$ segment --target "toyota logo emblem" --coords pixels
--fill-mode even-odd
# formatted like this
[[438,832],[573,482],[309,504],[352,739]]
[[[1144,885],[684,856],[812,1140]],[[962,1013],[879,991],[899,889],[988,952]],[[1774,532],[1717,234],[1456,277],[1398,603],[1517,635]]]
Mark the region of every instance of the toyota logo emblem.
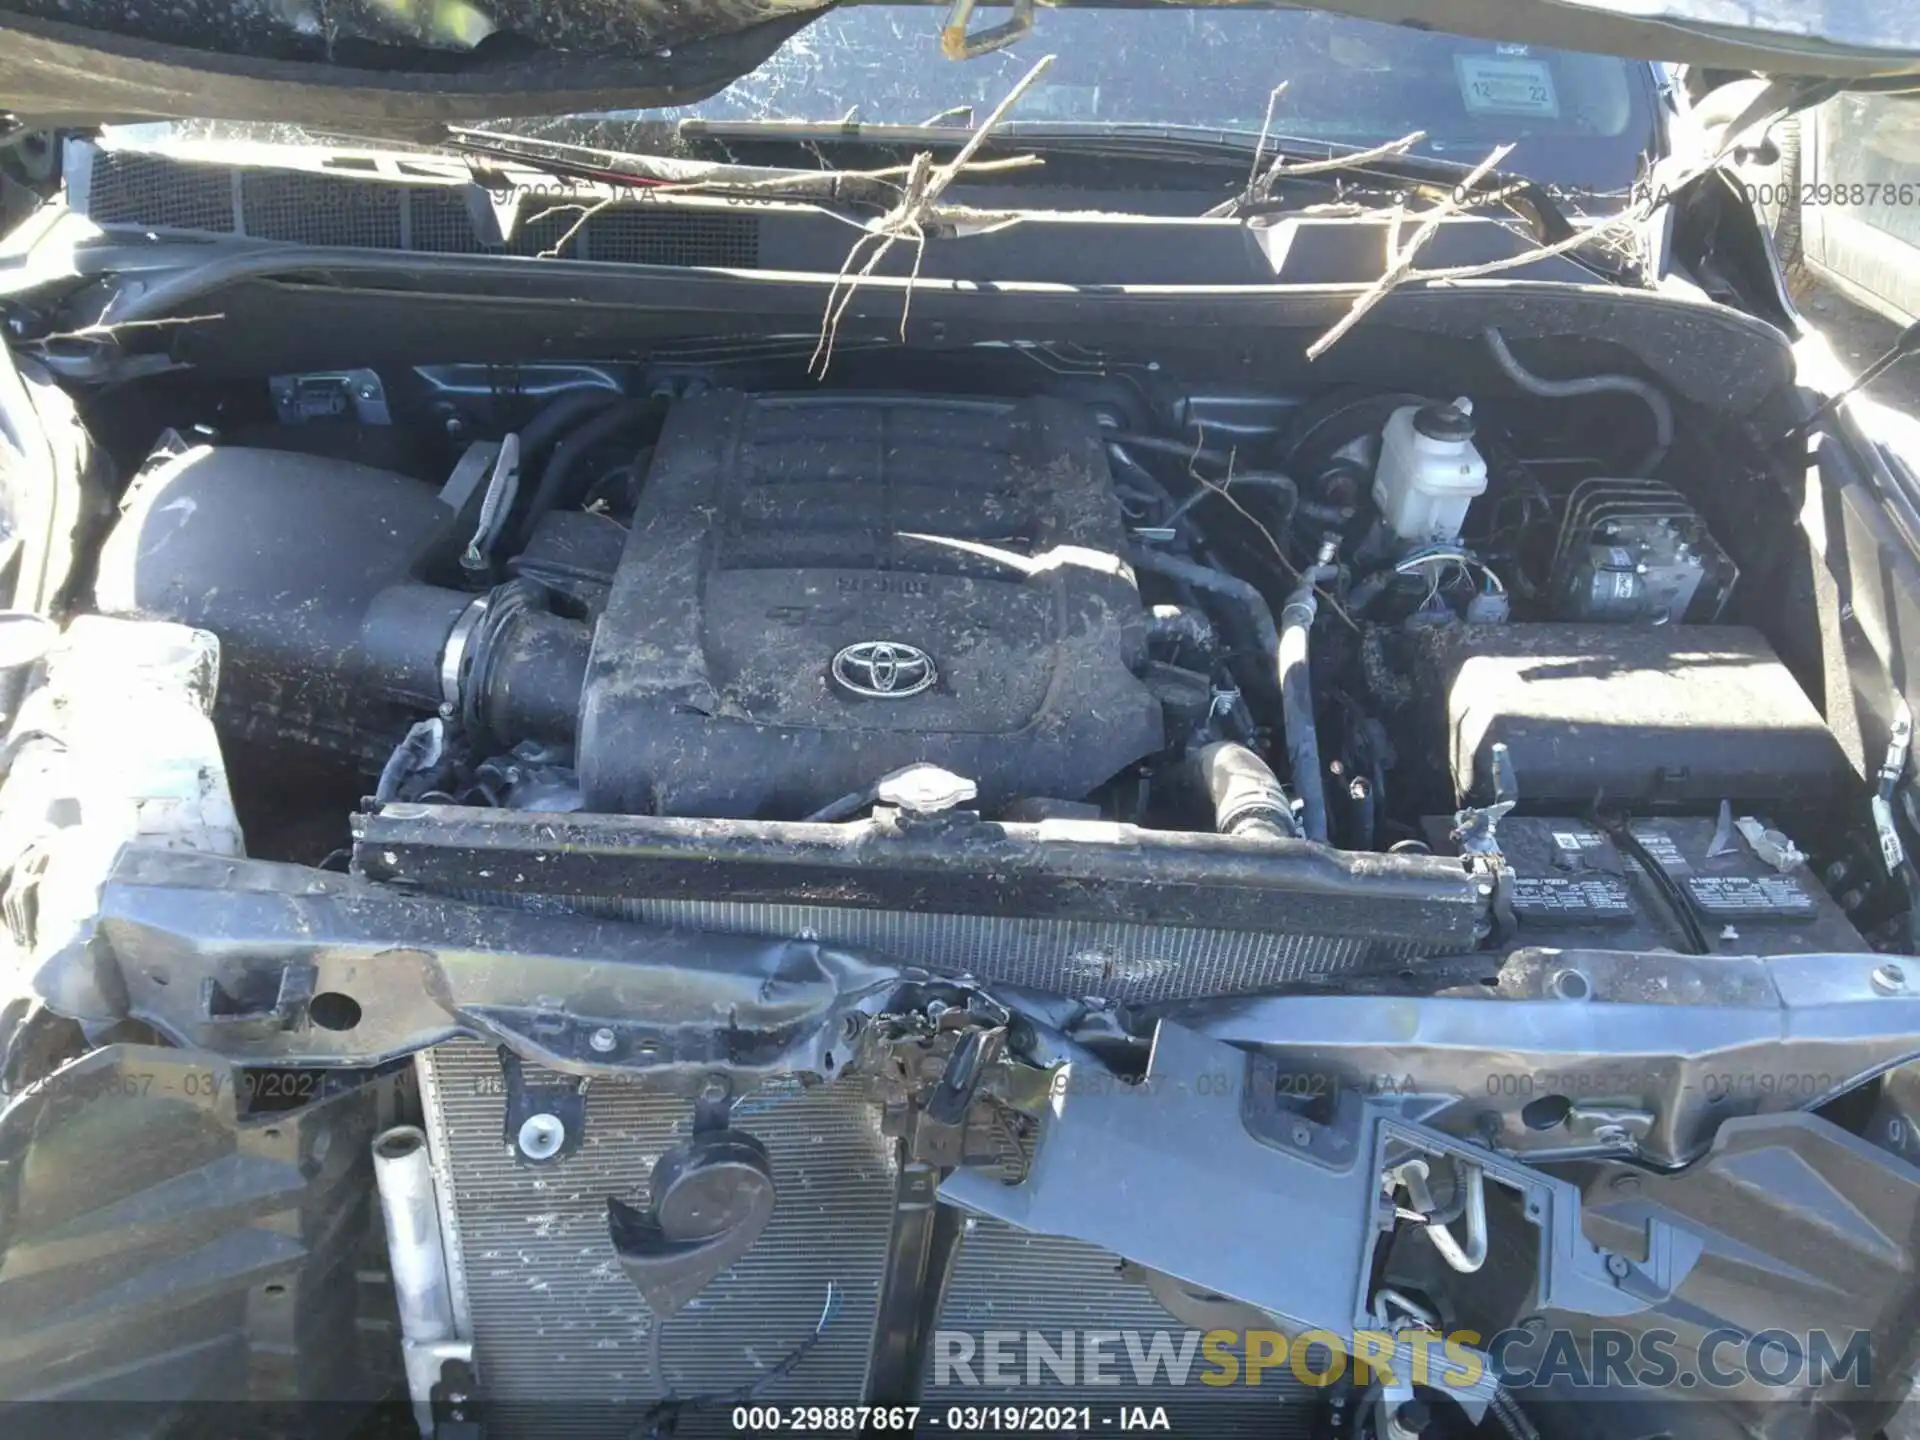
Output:
[[869,641],[847,646],[834,656],[831,666],[832,677],[840,687],[851,694],[874,699],[901,699],[922,693],[933,685],[937,677],[932,657],[918,647],[891,641]]

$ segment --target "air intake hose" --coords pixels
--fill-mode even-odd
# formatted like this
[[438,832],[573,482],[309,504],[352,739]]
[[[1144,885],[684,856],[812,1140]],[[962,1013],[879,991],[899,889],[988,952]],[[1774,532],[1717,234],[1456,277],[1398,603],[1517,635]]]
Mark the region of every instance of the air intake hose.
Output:
[[1298,834],[1290,802],[1274,772],[1254,750],[1235,742],[1219,742],[1199,749],[1188,761],[1188,768],[1213,807],[1217,832],[1238,837],[1268,839],[1296,838]]

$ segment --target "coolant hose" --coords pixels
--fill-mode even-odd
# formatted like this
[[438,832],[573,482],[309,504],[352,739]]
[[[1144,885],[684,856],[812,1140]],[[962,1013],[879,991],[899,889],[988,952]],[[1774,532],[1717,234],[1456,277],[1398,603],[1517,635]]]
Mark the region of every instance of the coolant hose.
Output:
[[1638,476],[1650,476],[1664,460],[1673,442],[1674,420],[1671,402],[1659,388],[1635,377],[1619,374],[1604,374],[1565,380],[1551,380],[1528,371],[1513,355],[1499,329],[1486,326],[1483,334],[1493,359],[1512,382],[1531,395],[1551,399],[1577,398],[1610,393],[1629,394],[1641,400],[1652,414],[1655,430],[1655,444],[1635,468]]
[[570,478],[582,459],[597,446],[656,411],[663,413],[662,402],[655,397],[622,400],[595,413],[564,436],[555,446],[542,470],[537,487],[529,503],[519,531],[519,546],[525,548],[541,519],[564,499]]
[[1300,802],[1306,837],[1323,842],[1328,839],[1328,820],[1313,704],[1309,660],[1309,635],[1318,608],[1311,577],[1288,600],[1283,608],[1278,649],[1278,671],[1281,691],[1283,720],[1291,777]]
[[1249,470],[1233,474],[1217,484],[1202,485],[1181,501],[1168,518],[1167,524],[1174,524],[1203,499],[1213,494],[1230,494],[1238,490],[1261,490],[1272,493],[1281,516],[1277,528],[1283,533],[1291,523],[1300,507],[1298,487],[1292,478],[1280,472]]
[[1275,839],[1295,837],[1297,833],[1289,800],[1269,765],[1251,748],[1235,742],[1225,741],[1204,746],[1187,763],[1213,810],[1218,833],[1247,838]]
[[1185,583],[1195,589],[1230,603],[1240,610],[1262,649],[1274,665],[1273,682],[1277,692],[1279,684],[1278,664],[1280,636],[1265,598],[1252,584],[1207,565],[1139,547],[1129,547],[1126,558],[1134,568]]
[[1211,657],[1218,651],[1218,640],[1212,623],[1204,612],[1196,607],[1168,604],[1153,606],[1148,619],[1148,646],[1188,647],[1202,655]]
[[1103,429],[1101,435],[1104,440],[1134,449],[1144,450],[1195,465],[1203,464],[1213,468],[1224,469],[1231,461],[1227,453],[1208,447],[1197,441],[1127,430]]
[[1231,603],[1240,609],[1273,667],[1273,680],[1281,699],[1291,779],[1302,806],[1306,838],[1324,842],[1328,839],[1327,816],[1307,664],[1307,634],[1317,610],[1313,587],[1321,572],[1312,570],[1284,608],[1293,630],[1290,648],[1287,632],[1275,625],[1271,610],[1261,592],[1250,583],[1206,565],[1137,546],[1128,548],[1127,560],[1135,569],[1177,580]]
[[618,391],[597,387],[565,391],[547,402],[519,431],[522,455],[530,460],[541,454],[570,427],[595,413],[606,409],[622,398]]

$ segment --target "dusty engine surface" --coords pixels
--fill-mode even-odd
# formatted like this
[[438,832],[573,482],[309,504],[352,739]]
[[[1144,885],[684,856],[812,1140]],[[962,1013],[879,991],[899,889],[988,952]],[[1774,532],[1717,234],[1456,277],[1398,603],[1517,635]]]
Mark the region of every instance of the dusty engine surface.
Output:
[[906,764],[926,759],[974,780],[986,801],[1032,796],[1078,798],[1164,743],[1160,705],[1135,672],[1145,663],[1146,619],[1132,575],[1118,562],[1125,536],[1097,430],[1087,408],[1057,401],[710,392],[676,404],[661,434],[594,644],[581,706],[578,761],[586,808],[602,812],[733,817],[806,815]]
[[[111,616],[186,622],[220,637],[220,726],[266,766],[320,751],[355,785],[328,836],[362,875],[469,896],[750,933],[809,934],[1042,988],[1131,999],[1257,991],[1301,974],[1476,949],[1506,929],[1478,884],[1426,833],[1429,818],[1504,806],[1521,818],[1586,815],[1599,802],[1639,815],[1764,817],[1813,852],[1853,768],[1766,623],[1755,552],[1738,520],[1653,476],[1616,477],[1615,456],[1563,456],[1561,412],[1400,395],[1188,396],[1162,415],[1115,388],[982,384],[982,374],[868,375],[862,389],[793,388],[765,367],[681,378],[528,372],[411,474],[357,464],[387,422],[318,435],[288,423],[245,446],[214,426],[165,431],[127,487],[97,568],[95,600]],[[556,860],[552,813],[581,812]],[[915,765],[924,791],[886,778]]]
[[1166,742],[1160,701],[1145,683],[1148,620],[1124,552],[1121,511],[1091,412],[1070,402],[827,395],[785,397],[714,391],[674,403],[645,470],[623,551],[566,552],[561,580],[527,562],[581,513],[546,514],[527,555],[497,554],[476,573],[469,536],[489,531],[490,487],[449,481],[438,493],[409,477],[333,460],[239,447],[194,446],[159,455],[133,485],[103,557],[99,596],[109,614],[186,621],[219,634],[230,663],[221,701],[236,729],[382,762],[413,716],[441,707],[495,754],[527,741],[571,748],[584,808],[608,812],[797,820],[916,761],[932,761],[975,782],[984,803],[1030,796],[1075,801]]

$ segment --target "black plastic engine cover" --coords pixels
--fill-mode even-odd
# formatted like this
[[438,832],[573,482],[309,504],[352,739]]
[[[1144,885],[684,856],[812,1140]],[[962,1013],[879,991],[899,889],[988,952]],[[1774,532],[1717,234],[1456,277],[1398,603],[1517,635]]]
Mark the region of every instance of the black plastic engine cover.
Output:
[[[913,761],[929,760],[976,780],[985,803],[1025,795],[1078,798],[1164,743],[1161,708],[1134,671],[1144,660],[1144,617],[1133,576],[1119,559],[1125,535],[1096,426],[1087,411],[1065,402],[831,395],[767,397],[717,391],[678,403],[665,424],[593,648],[581,713],[577,764],[591,811],[796,819]],[[879,678],[857,662],[835,668],[836,655],[877,641],[893,647],[894,671]]]

